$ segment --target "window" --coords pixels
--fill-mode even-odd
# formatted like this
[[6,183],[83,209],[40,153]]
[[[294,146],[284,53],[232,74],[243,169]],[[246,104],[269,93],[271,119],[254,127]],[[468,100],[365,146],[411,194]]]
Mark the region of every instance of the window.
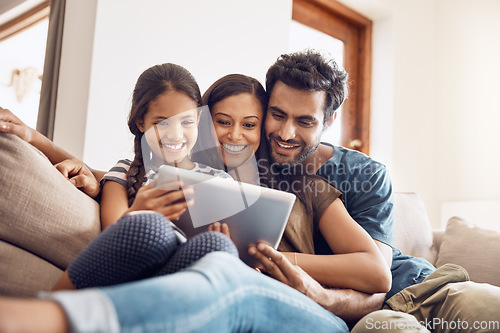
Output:
[[[313,48],[322,51],[324,50],[329,52],[333,57],[339,66],[343,66],[344,45],[342,41],[321,32],[292,19],[290,33],[289,52],[300,51],[309,48]],[[322,140],[337,145],[341,145],[341,134],[342,130],[340,125],[342,122],[342,105],[338,111],[338,115],[336,120],[333,124],[322,136]]]
[[[359,150],[367,154],[369,153],[370,98],[371,70],[371,36],[372,22],[368,19],[337,1],[327,0],[294,0],[292,19],[291,39],[298,40],[300,35],[307,34],[309,39],[308,44],[300,48],[310,47],[328,50],[343,66],[349,74],[349,96],[342,106],[341,111],[336,121],[336,127],[332,127],[331,133],[325,134],[324,139],[347,147]],[[300,47],[300,42],[291,41],[291,47]]]
[[8,108],[30,127],[36,128],[40,96],[41,81],[43,70],[48,27],[49,2],[45,1],[40,4],[28,10],[8,21],[0,26],[0,54],[2,54],[2,61],[0,65],[0,94],[2,98],[2,107]]

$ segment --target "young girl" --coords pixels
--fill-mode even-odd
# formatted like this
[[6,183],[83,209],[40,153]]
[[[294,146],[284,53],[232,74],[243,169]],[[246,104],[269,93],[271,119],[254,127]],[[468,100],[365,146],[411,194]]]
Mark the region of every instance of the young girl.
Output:
[[230,177],[222,171],[192,161],[189,156],[192,151],[203,150],[199,145],[206,144],[208,138],[198,139],[198,124],[201,118],[201,95],[197,84],[191,74],[181,66],[170,64],[162,64],[150,68],[141,74],[134,88],[132,106],[128,122],[129,128],[135,137],[134,142],[135,156],[133,161],[122,160],[104,176],[101,204],[101,220],[103,231],[70,265],[53,290],[91,287],[112,285],[154,275],[172,273],[187,266],[211,251],[227,251],[237,256],[236,248],[229,238],[218,232],[209,231],[193,237],[182,243],[181,232],[168,220],[175,220],[193,203],[184,197],[191,193],[189,189],[170,191],[156,188],[152,185],[144,185],[155,171],[164,163],[208,174]]
[[[201,95],[197,83],[189,72],[180,66],[171,64],[153,66],[140,75],[134,89],[132,105],[127,125],[134,136],[134,146],[135,156],[133,161],[121,160],[104,177],[101,204],[101,222],[104,230],[126,213],[141,210],[155,210],[173,220],[182,215],[190,202],[183,201],[172,205],[164,206],[182,199],[182,190],[165,195],[165,192],[143,184],[164,164],[174,165],[181,168],[223,177],[230,177],[222,171],[193,161],[188,155],[198,153],[215,146],[217,142],[213,130],[205,125],[209,119],[201,106]],[[222,167],[221,159],[212,158],[211,166]]]

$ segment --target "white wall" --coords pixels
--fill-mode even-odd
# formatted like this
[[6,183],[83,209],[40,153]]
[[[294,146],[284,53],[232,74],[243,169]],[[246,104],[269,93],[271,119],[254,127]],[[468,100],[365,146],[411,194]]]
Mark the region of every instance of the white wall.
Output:
[[[282,52],[286,52],[288,45],[289,24],[291,15],[291,0],[268,0],[245,1],[219,0],[206,1],[194,0],[180,1],[151,0],[142,2],[115,0],[94,0],[88,1],[68,0],[68,13],[64,41],[65,45],[72,44],[63,50],[63,60],[66,59],[68,66],[62,65],[62,76],[58,99],[55,141],[94,167],[105,170],[109,169],[117,160],[131,155],[133,142],[127,126],[127,119],[133,87],[137,78],[143,70],[153,65],[165,62],[177,63],[187,68],[197,79],[202,92],[215,80],[228,73],[241,73],[253,76],[263,82],[266,70]],[[83,23],[87,30],[82,41],[81,33]],[[92,43],[86,43],[89,37]]]
[[395,191],[416,191],[423,197],[433,226],[440,227],[441,204],[456,200],[500,200],[500,156],[496,153],[500,137],[500,101],[498,97],[500,70],[500,2],[495,0],[346,0],[342,2],[371,18],[374,23],[374,37],[371,139],[371,155],[389,166]]
[[500,200],[500,156],[499,152],[500,134],[500,0],[440,0],[436,7],[439,28],[437,32],[437,91],[439,95],[436,107],[437,123],[436,159],[438,166],[436,196],[439,202],[470,200]]
[[435,50],[435,33],[434,0],[390,0],[389,3],[393,11],[394,65],[393,144],[391,172],[393,179],[394,191],[415,191],[423,197],[431,220],[440,211],[434,197],[436,180],[435,147],[436,128],[435,123],[435,103],[436,99],[435,88],[436,75]]

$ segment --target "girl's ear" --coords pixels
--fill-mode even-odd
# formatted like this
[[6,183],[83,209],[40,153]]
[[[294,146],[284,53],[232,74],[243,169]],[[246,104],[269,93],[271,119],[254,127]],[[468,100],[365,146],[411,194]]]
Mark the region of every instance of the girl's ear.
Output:
[[141,132],[144,133],[145,129],[144,131],[144,120],[142,119],[137,119],[136,121],[136,125]]

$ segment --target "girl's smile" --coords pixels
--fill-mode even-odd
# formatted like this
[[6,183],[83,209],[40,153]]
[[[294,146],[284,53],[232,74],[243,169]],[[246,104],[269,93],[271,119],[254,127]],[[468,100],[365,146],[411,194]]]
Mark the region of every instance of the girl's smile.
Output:
[[150,103],[148,110],[142,120],[138,120],[137,125],[139,129],[145,133],[147,142],[155,157],[159,164],[174,164],[180,167],[191,169],[193,165],[188,156],[195,144],[198,136],[198,118],[197,105],[186,93],[173,90],[169,90]]

